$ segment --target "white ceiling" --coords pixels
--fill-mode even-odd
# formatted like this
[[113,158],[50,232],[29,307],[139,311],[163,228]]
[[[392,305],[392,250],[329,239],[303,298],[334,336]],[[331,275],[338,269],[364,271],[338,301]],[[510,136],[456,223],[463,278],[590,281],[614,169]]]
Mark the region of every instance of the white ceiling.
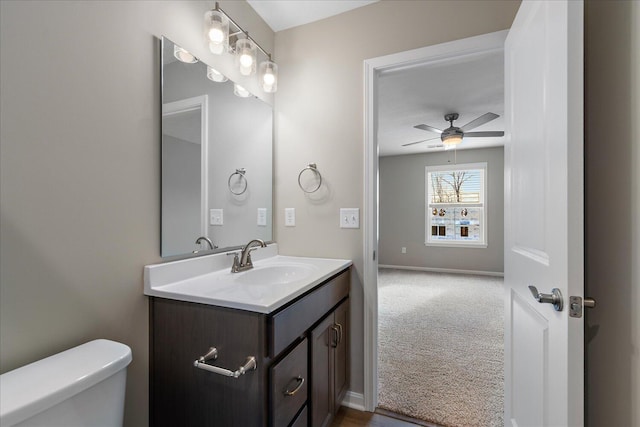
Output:
[[[496,119],[472,131],[504,131],[503,53],[498,52],[425,65],[418,65],[387,71],[380,75],[379,82],[378,142],[380,156],[401,155],[443,150],[443,147],[429,147],[440,144],[439,134],[413,128],[418,124],[425,124],[441,129],[446,129],[449,125],[444,119],[446,113],[459,113],[459,119],[453,124],[459,127],[490,111],[501,116]],[[246,0],[275,32],[329,17],[376,1],[320,0]],[[504,137],[496,138],[466,138],[456,149],[464,149],[502,146]],[[405,147],[401,145],[430,138],[436,138],[430,141]]]
[[[378,136],[379,152],[381,156],[409,154],[430,151],[440,151],[444,148],[428,148],[432,145],[439,145],[440,141],[438,134],[414,128],[417,124],[425,124],[441,129],[447,128],[450,124],[443,119],[446,113],[459,113],[459,119],[453,123],[459,127],[490,111],[501,116],[482,126],[473,129],[473,131],[504,131],[504,87],[503,55],[501,51],[486,54],[407,68],[403,68],[382,73],[379,78],[378,93]],[[465,138],[457,149],[479,148],[503,145],[503,137],[497,138]],[[405,147],[401,145],[429,138],[436,138],[430,141]]]
[[275,32],[316,21],[330,17],[344,12],[376,2],[377,0],[246,0],[271,28]]

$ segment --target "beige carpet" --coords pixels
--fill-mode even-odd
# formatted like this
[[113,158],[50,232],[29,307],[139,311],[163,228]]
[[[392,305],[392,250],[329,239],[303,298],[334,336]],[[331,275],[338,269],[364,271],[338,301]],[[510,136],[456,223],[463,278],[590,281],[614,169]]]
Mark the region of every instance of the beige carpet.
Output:
[[445,426],[463,427],[482,426],[503,426],[503,337],[504,331],[503,278],[387,269],[380,269],[378,279],[379,319],[379,352],[378,363],[379,385],[379,406],[384,409]]

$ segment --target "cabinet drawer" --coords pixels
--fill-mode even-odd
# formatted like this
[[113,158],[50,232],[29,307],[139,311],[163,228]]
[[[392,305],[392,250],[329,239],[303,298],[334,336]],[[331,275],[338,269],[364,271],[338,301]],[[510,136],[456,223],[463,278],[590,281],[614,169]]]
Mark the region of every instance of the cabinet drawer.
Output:
[[307,355],[308,349],[308,342],[305,338],[301,343],[296,346],[284,359],[271,368],[271,404],[272,424],[274,427],[287,426],[293,419],[295,415],[306,402],[308,393]]
[[313,291],[290,306],[270,318],[269,355],[274,357],[287,347],[327,313],[349,293],[349,268],[329,282]]

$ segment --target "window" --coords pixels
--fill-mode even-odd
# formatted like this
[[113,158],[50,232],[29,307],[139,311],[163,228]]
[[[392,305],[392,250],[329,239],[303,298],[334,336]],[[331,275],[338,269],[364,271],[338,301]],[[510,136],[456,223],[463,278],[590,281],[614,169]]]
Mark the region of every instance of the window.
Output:
[[459,246],[486,247],[486,227],[485,223],[486,211],[485,203],[486,191],[486,163],[474,163],[474,164],[431,166],[426,166],[426,181],[425,244],[429,246]]

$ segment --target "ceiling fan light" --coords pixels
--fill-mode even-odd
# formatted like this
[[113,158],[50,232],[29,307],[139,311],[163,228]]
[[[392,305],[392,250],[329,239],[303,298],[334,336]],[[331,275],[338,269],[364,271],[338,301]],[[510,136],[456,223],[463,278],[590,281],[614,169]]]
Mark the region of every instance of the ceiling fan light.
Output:
[[442,140],[444,145],[447,146],[453,146],[457,145],[461,143],[463,139],[461,135],[454,134],[452,135],[448,135],[443,137]]

